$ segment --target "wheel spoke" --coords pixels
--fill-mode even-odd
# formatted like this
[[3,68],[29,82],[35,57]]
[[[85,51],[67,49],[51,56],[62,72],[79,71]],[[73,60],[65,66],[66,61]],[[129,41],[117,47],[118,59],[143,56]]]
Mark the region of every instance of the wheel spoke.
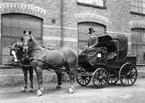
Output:
[[103,82],[101,83],[106,84],[106,81],[104,80],[101,81]]
[[83,80],[83,84],[85,84],[85,80]]
[[83,79],[80,79],[80,83],[84,82],[83,81]]
[[130,80],[132,84],[133,82],[131,78],[130,77],[129,81]]
[[90,73],[86,72],[85,69],[80,66],[79,68],[78,66],[78,72],[79,72],[77,76],[77,80],[78,84],[82,85],[80,86],[84,86],[88,85],[91,79]]
[[127,82],[129,86],[129,79],[127,79]]

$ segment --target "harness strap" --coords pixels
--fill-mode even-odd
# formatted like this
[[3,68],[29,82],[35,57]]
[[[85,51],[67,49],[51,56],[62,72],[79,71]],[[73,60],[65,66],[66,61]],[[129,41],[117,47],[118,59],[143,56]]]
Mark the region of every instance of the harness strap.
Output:
[[[39,59],[35,59],[31,58],[29,60],[31,61],[36,60],[48,65],[49,65],[49,67],[54,70],[55,69],[55,71],[60,71],[61,72],[62,71],[67,72],[67,70],[62,67],[58,67],[46,62]],[[61,69],[60,70],[60,68],[61,68]],[[53,69],[53,68],[54,68],[54,69]]]

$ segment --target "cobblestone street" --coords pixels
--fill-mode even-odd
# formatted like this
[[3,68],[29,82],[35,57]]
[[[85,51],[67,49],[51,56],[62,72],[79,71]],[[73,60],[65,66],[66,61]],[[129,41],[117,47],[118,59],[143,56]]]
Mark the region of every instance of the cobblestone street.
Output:
[[55,89],[56,83],[45,83],[44,86],[44,95],[40,97],[38,97],[36,96],[36,92],[37,84],[35,84],[35,89],[33,93],[27,92],[20,92],[22,86],[10,87],[4,87],[0,89],[0,103],[41,103],[82,103],[144,103],[145,101],[144,94],[145,96],[145,80],[143,79],[138,79],[134,86],[128,87],[124,87],[119,84],[118,84],[114,86],[108,86],[102,89],[95,89],[91,83],[88,87],[83,87],[79,86],[76,82],[76,90],[74,94],[68,94],[67,92],[67,88],[69,85],[69,83],[65,83],[62,85],[62,89]]

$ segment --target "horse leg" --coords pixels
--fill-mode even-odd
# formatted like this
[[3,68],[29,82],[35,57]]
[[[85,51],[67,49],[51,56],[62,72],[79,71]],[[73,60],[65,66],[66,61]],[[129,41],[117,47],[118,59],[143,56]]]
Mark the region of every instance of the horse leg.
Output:
[[68,90],[68,93],[71,93],[69,94],[74,93],[75,88],[74,85],[76,72],[75,70],[76,68],[72,66],[66,66],[66,67],[68,71],[67,72],[70,78],[70,86]]
[[41,68],[37,66],[35,69],[37,77],[38,85],[37,96],[42,96],[43,87],[42,86],[42,80],[43,80],[42,76],[42,72],[43,72]]
[[22,88],[22,92],[25,92],[27,88],[27,68],[26,67],[22,67],[23,72],[24,76],[24,87]]
[[31,67],[27,68],[29,69],[29,73],[30,81],[30,92],[34,91],[33,90],[33,68]]
[[56,87],[57,89],[61,88],[62,82],[62,72],[56,70],[55,72],[56,72],[58,79],[58,83]]

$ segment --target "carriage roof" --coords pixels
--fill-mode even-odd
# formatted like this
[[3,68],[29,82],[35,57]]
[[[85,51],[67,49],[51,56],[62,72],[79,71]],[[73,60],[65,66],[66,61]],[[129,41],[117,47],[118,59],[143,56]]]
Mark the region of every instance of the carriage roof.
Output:
[[127,37],[123,36],[125,35],[115,34],[117,35],[105,35],[98,37],[98,42],[97,46],[100,47],[104,46],[107,47],[108,53],[113,52],[117,52],[118,54],[118,59],[116,60],[122,60],[127,56],[128,46],[128,41]]

